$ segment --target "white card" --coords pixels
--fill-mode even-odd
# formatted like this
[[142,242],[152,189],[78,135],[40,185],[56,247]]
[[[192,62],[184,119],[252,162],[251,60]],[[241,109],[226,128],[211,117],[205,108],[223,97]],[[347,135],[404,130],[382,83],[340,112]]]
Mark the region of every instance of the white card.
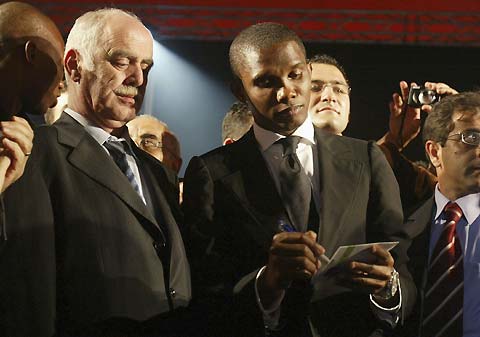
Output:
[[373,245],[377,245],[383,248],[388,251],[395,247],[400,242],[396,241],[394,242],[382,242],[370,243],[354,245],[340,246],[329,260],[329,263],[323,263],[329,259],[322,259],[322,266],[312,279],[312,283],[319,275],[321,275],[325,273],[332,268],[350,261],[357,261],[367,263],[371,263],[375,260],[375,256],[370,253],[370,249]]

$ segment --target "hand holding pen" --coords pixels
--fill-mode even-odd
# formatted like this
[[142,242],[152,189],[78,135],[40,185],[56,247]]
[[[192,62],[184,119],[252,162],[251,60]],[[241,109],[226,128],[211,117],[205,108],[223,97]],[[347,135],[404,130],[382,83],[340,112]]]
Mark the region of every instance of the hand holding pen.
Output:
[[[280,231],[283,232],[296,232],[295,228],[290,224],[282,220],[280,220],[278,226]],[[320,259],[321,265],[327,265],[330,261],[330,259],[325,255],[323,254],[318,257],[319,261]],[[315,238],[316,240],[316,235],[314,232],[310,231],[309,231],[310,233],[314,233],[315,234]]]
[[288,231],[284,230],[274,236],[269,251],[268,262],[264,271],[258,281],[258,290],[263,303],[267,304],[277,298],[281,292],[289,287],[293,281],[309,281],[322,265],[320,257],[324,254],[325,250],[321,245],[316,242],[317,236],[315,232],[309,231],[305,233],[299,232]]

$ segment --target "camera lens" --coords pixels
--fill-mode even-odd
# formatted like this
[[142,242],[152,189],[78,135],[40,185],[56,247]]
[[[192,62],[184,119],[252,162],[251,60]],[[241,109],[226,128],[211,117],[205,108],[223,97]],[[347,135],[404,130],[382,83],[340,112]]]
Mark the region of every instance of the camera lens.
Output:
[[421,104],[426,105],[427,105],[431,104],[435,102],[437,97],[436,92],[432,90],[424,90],[420,92],[418,96],[418,100]]

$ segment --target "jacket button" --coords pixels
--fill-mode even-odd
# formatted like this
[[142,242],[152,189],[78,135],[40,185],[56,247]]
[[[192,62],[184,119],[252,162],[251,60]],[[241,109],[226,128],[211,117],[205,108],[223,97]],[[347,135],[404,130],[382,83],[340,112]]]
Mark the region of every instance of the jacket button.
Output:
[[176,292],[174,288],[170,288],[169,291],[171,297],[174,298],[175,298],[176,294]]
[[165,247],[165,244],[160,242],[155,242],[157,241],[153,242],[153,246],[154,248],[157,252],[161,250],[161,249]]

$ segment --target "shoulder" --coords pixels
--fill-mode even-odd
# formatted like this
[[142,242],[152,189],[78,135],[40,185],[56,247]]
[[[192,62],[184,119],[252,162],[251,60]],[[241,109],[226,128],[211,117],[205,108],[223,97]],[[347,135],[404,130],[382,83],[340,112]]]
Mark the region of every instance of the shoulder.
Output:
[[249,132],[236,142],[226,145],[218,147],[202,155],[193,157],[188,166],[187,171],[192,171],[188,168],[198,168],[202,167],[208,170],[213,177],[216,178],[224,176],[238,170],[244,169],[246,164],[247,166],[261,156],[260,151],[252,132]]
[[325,131],[315,127],[315,136],[321,150],[329,152],[336,157],[340,156],[355,160],[370,161],[374,158],[384,158],[383,154],[374,141],[370,141],[343,136],[334,135]]

